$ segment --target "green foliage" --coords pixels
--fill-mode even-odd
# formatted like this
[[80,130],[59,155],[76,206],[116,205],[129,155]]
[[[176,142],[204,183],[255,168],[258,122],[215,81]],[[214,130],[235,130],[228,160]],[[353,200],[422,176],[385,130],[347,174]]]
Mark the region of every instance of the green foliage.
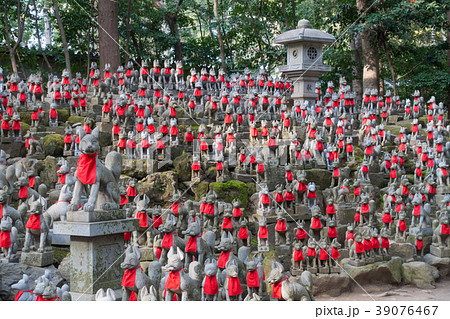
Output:
[[245,209],[248,204],[248,200],[251,194],[249,192],[249,188],[247,184],[243,182],[235,180],[231,180],[223,183],[210,183],[210,189],[216,192],[218,196],[219,200],[223,200],[230,203],[235,199],[239,199],[241,203],[241,207]]

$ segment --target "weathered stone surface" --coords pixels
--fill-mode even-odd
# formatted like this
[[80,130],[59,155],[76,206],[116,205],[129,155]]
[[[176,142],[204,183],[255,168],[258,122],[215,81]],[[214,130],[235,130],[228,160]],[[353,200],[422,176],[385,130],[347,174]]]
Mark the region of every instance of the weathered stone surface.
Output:
[[345,274],[340,274],[320,275],[313,278],[313,296],[324,294],[332,297],[336,297],[340,295],[345,292],[350,291],[352,286],[352,281],[349,276]]
[[408,243],[398,243],[392,242],[390,246],[389,251],[390,255],[395,256],[397,256],[405,260],[408,260],[414,258],[415,250],[415,248],[412,244]]
[[178,176],[180,181],[189,181],[191,178],[191,173],[192,155],[184,152],[181,155],[176,158],[175,158],[174,162],[175,172],[176,172]]
[[48,267],[34,267],[23,264],[4,263],[0,263],[0,272],[1,284],[0,299],[5,301],[8,300],[12,301],[18,291],[17,289],[11,289],[11,285],[16,283],[22,278],[23,274],[27,274],[30,278],[30,283],[34,289],[34,283],[37,278],[43,275],[46,269],[50,270],[52,277],[51,281],[59,287],[63,285],[66,281],[62,276],[60,272],[52,265]]
[[323,169],[309,169],[311,170],[306,170],[306,177],[308,181],[313,181],[319,186],[321,190],[323,190],[329,187],[331,183],[331,175],[332,175],[331,171],[330,171]]
[[64,138],[62,135],[58,134],[49,134],[44,137],[44,142],[43,146],[45,155],[60,156],[64,155],[63,154],[64,142]]
[[41,184],[42,183],[46,185],[50,188],[54,188],[57,181],[58,181],[58,177],[56,173],[57,169],[58,169],[57,164],[57,160],[55,157],[51,156],[47,156],[42,162],[43,164],[43,168],[40,173]]
[[43,267],[48,266],[52,264],[54,259],[54,255],[53,251],[49,252],[45,252],[41,253],[35,252],[27,252],[29,253],[22,252],[21,256],[20,263],[26,264],[32,266],[39,267]]
[[240,181],[235,180],[231,180],[223,183],[211,183],[209,186],[210,189],[216,192],[218,199],[230,203],[235,199],[239,199],[241,203],[241,207],[245,209],[247,207],[249,195],[255,192],[255,188],[253,183],[244,183]]
[[178,188],[178,177],[176,173],[172,171],[165,172],[159,172],[149,175],[144,179],[139,181],[139,185],[138,190],[139,194],[146,194],[151,200],[159,202],[168,200],[172,198],[174,190]]
[[439,278],[439,273],[436,267],[434,267],[424,262],[412,262],[408,263],[404,263],[402,266],[403,281],[406,283],[411,284],[423,289],[435,288],[435,279]]
[[58,265],[58,270],[63,278],[65,279],[63,280],[69,281],[70,279],[70,274],[71,260],[69,255],[68,257],[66,257],[61,261],[59,267]]
[[428,264],[437,268],[441,277],[449,276],[450,272],[450,258],[442,258],[435,256],[431,254],[426,254],[424,257],[424,261]]
[[392,283],[399,284],[402,280],[402,261],[400,257],[394,257],[389,261],[378,262],[359,267],[352,266],[348,264],[349,259],[344,259],[342,262],[343,267],[346,272],[359,283],[362,285],[368,283]]

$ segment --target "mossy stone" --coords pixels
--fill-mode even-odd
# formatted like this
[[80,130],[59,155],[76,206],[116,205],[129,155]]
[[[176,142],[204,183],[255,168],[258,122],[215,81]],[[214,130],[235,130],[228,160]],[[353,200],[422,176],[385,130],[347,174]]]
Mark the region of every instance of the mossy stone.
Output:
[[21,125],[23,123],[29,124],[27,125],[31,125],[31,112],[19,112],[21,121]]
[[236,180],[232,180],[222,183],[218,183],[218,182],[210,184],[210,189],[216,192],[218,199],[230,203],[235,199],[239,199],[242,208],[246,208],[248,204],[249,198],[249,187],[246,183]]
[[58,134],[49,134],[44,137],[44,149],[45,155],[51,155],[56,157],[58,156],[62,156],[63,154],[64,142],[64,138],[62,135]]
[[58,109],[58,122],[60,123],[64,123],[69,119],[70,115],[69,110],[65,109]]
[[80,116],[69,116],[67,120],[68,121],[74,124],[75,123],[83,123],[84,119],[84,117]]
[[181,155],[176,158],[175,157],[174,164],[175,170],[179,178],[179,181],[189,181],[191,178],[191,155],[188,154],[184,152]]

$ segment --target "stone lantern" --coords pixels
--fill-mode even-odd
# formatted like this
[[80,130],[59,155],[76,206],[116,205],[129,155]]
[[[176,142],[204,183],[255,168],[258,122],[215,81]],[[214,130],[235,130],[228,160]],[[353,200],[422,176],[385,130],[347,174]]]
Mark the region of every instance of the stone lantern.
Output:
[[309,20],[300,20],[296,29],[285,32],[278,36],[274,40],[274,44],[282,44],[287,46],[287,65],[279,66],[279,71],[293,82],[294,90],[292,97],[295,100],[299,100],[303,101],[308,100],[313,104],[317,96],[315,93],[315,84],[321,75],[331,70],[331,66],[323,64],[322,54],[324,44],[335,42],[335,37],[323,31],[312,28]]

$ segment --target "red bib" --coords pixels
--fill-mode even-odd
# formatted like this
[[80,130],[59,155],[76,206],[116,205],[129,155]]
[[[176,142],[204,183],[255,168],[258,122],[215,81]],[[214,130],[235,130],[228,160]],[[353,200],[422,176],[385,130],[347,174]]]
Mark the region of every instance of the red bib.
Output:
[[128,203],[128,199],[125,195],[121,195],[120,206],[124,205]]
[[132,287],[132,289],[135,285],[136,270],[141,267],[137,266],[139,267],[137,267],[133,269],[128,269],[126,270],[122,279],[122,284],[121,282],[122,287]]
[[134,187],[128,186],[127,189],[127,196],[136,196],[136,191]]
[[309,228],[314,229],[321,229],[322,227],[320,219],[318,218],[313,217],[311,223],[311,227]]
[[28,186],[21,186],[19,192],[19,197],[20,199],[27,198],[28,198]]
[[232,221],[230,217],[224,217],[222,227],[222,229],[232,229]]
[[139,220],[139,226],[147,228],[148,226],[148,217],[146,213],[138,212],[137,211],[136,218],[140,219]]
[[203,288],[204,293],[210,295],[214,295],[218,294],[218,284],[216,276],[207,276],[206,274],[204,283]]
[[233,216],[234,218],[238,218],[242,216],[242,212],[240,208],[235,208],[237,207],[233,208]]
[[347,231],[346,238],[347,242],[349,239],[354,239],[354,233],[348,232]]
[[252,270],[254,271],[249,271],[247,275],[247,286],[255,288],[260,286],[259,277],[257,270]]
[[334,214],[336,213],[335,208],[336,207],[332,204],[330,204],[332,205],[328,204],[326,210],[326,214]]
[[240,228],[238,235],[239,239],[248,239],[248,232],[247,228]]
[[398,226],[400,231],[405,231],[407,230],[406,223],[404,220],[399,220],[399,222]]
[[180,289],[180,275],[179,273],[181,269],[174,271],[170,271],[170,272],[165,284],[165,289],[169,289],[176,290]]
[[362,204],[361,207],[361,213],[364,214],[369,213],[369,204]]
[[226,252],[222,251],[219,257],[218,262],[218,268],[222,268],[223,269],[228,261],[229,257],[231,251]]
[[29,229],[40,230],[40,220],[41,214],[31,214],[26,224],[26,228]]
[[286,231],[287,227],[286,229],[286,221],[284,220],[278,220],[276,226],[275,230],[278,231]]
[[10,231],[6,232],[7,231],[1,231],[0,236],[0,247],[3,248],[7,248],[11,247],[11,240]]
[[19,301],[20,297],[24,294],[22,293],[28,292],[32,295],[33,295],[33,291],[29,290],[25,290],[27,291],[19,291],[16,295],[14,301]]
[[282,287],[282,283],[284,280],[288,280],[287,277],[280,281],[273,284],[273,298],[280,299],[282,299],[281,289]]
[[416,246],[417,250],[422,250],[424,246],[423,241],[424,240],[418,240],[417,238],[416,242]]
[[301,228],[297,229],[296,237],[299,241],[300,240],[307,238],[307,234],[305,230],[303,229],[299,229]]
[[339,253],[337,248],[332,247],[331,250],[331,257],[332,259],[336,259],[340,257],[341,255]]
[[294,254],[293,255],[294,261],[303,261],[304,259],[303,253],[302,250],[294,250]]
[[388,248],[390,247],[389,238],[386,238],[382,237],[382,248]]
[[185,252],[197,252],[197,239],[198,237],[191,236],[188,240],[186,245]]
[[79,158],[77,166],[77,178],[84,184],[94,184],[96,181],[96,165],[97,153],[89,155],[85,154],[82,153]]
[[320,251],[319,256],[319,260],[325,261],[323,260],[328,260],[328,254],[326,250],[321,248]]
[[153,216],[153,228],[156,229],[161,225],[163,224],[161,216]]
[[365,250],[364,244],[359,242],[355,242],[355,249],[356,253],[363,253]]
[[307,256],[316,256],[317,254],[315,249],[313,248],[308,247]]
[[228,292],[229,296],[236,296],[240,294],[242,294],[242,290],[241,285],[239,281],[239,278],[235,277],[227,277],[228,281]]
[[337,231],[336,227],[329,227],[328,230],[328,238],[336,238],[337,236]]
[[166,233],[163,238],[162,243],[162,248],[169,249],[172,247],[173,243],[173,234],[171,233]]
[[447,224],[440,224],[441,226],[441,234],[445,234],[449,235],[450,233],[449,225]]
[[258,236],[260,239],[264,239],[268,238],[268,230],[266,226],[260,226],[259,229]]

